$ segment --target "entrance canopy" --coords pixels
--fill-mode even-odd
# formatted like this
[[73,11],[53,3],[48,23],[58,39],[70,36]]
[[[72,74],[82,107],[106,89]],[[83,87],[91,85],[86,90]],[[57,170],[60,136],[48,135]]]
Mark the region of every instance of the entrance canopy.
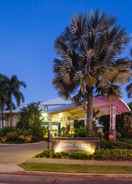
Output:
[[[112,106],[116,107],[116,114],[120,114],[122,113],[129,112],[130,110],[130,109],[126,103],[120,98],[116,98],[112,100],[110,100],[106,97],[100,96],[96,97],[94,97],[94,109],[100,111],[100,115],[109,115],[110,113],[110,107]],[[84,113],[80,111],[84,111],[82,106],[78,106],[75,104],[69,101],[66,101],[60,98],[55,98],[57,99],[47,101],[47,102],[42,103],[42,105],[48,106],[48,110],[49,114],[54,114],[62,112],[68,112],[72,114],[75,114]]]

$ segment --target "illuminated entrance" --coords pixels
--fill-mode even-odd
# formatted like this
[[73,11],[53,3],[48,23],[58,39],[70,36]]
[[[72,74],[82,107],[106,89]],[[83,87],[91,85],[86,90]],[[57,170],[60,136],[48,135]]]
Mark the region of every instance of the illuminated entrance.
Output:
[[[75,126],[81,126],[86,125],[85,110],[84,112],[83,106],[78,106],[75,104],[62,100],[61,102],[61,98],[56,98],[58,99],[47,101],[49,102],[45,102],[41,105],[45,106],[44,105],[48,106],[47,118],[46,121],[48,120],[50,123],[50,127],[52,132],[52,127],[54,127],[54,123],[60,123],[60,129],[68,128],[71,134],[72,134],[73,131]],[[102,117],[100,116],[108,115],[110,116],[109,129],[110,134],[111,138],[116,138],[116,115],[126,112],[129,112],[130,110],[126,103],[121,99],[119,98],[111,99],[111,100],[106,97],[99,96],[94,98],[94,109],[95,113],[97,111],[99,112],[97,116],[97,118]]]

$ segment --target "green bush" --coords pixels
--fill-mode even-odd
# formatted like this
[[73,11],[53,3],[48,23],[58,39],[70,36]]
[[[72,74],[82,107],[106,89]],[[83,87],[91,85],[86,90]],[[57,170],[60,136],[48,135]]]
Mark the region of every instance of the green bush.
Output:
[[16,128],[4,127],[6,128],[1,128],[0,131],[0,137],[4,136],[9,132],[16,131]]
[[91,155],[86,154],[88,153],[82,152],[73,152],[65,153],[67,152],[56,153],[52,150],[46,150],[41,153],[35,156],[38,158],[43,158],[41,157],[50,158],[55,158],[76,159],[86,160],[90,159],[101,160],[132,160],[132,150],[118,149],[99,149],[97,150],[96,150],[95,154]]
[[63,158],[67,159],[65,158],[74,159],[81,159],[85,160],[91,158],[91,156],[85,153],[80,151],[81,152],[71,152],[67,153],[69,152],[64,152],[56,153],[52,150],[48,151],[50,150],[46,150],[41,153],[35,156],[38,158],[43,158],[41,157],[50,158]]
[[16,128],[2,128],[4,129],[0,129],[0,142],[3,143],[29,143],[34,142],[38,140],[38,136],[35,140],[35,137],[32,136],[32,131],[28,129],[29,130],[24,130]]
[[74,136],[77,137],[84,137],[88,136],[88,132],[87,132],[86,128],[76,128],[75,131]]
[[96,133],[94,132],[88,132],[86,128],[82,127],[78,128],[75,128],[74,131],[74,137],[83,137],[92,136],[96,136]]
[[105,149],[109,148],[107,149],[112,149],[114,144],[113,142],[106,140],[101,140],[100,145],[101,148]]
[[101,150],[97,150],[93,156],[94,159],[101,160],[132,160],[132,150],[122,149],[99,149]]
[[7,141],[15,141],[18,137],[18,132],[16,131],[9,131],[11,132],[7,132],[6,135]]
[[113,142],[106,140],[101,140],[101,146],[100,144],[101,148],[106,149],[132,149],[132,145],[131,141],[121,140],[120,142],[119,140],[115,142]]
[[43,152],[38,154],[37,156],[36,154],[36,158],[43,158],[41,157],[49,158],[52,154],[52,158],[54,154],[53,150],[46,150],[44,151]]
[[32,103],[27,106],[21,109],[20,117],[19,121],[17,125],[17,128],[22,129],[24,131],[28,130],[31,131],[32,139],[34,141],[39,141],[43,139],[43,130],[41,126],[43,123],[42,114],[42,110],[40,108],[40,103]]
[[76,159],[82,159],[83,160],[90,159],[91,156],[83,152],[71,152],[68,154],[69,158]]

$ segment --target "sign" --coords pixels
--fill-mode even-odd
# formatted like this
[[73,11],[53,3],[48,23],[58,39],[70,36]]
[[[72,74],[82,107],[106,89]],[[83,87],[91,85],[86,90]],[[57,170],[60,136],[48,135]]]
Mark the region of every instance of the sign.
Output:
[[59,152],[70,152],[81,151],[85,152],[89,154],[94,154],[95,151],[97,146],[97,142],[96,141],[88,140],[83,140],[79,139],[81,140],[77,139],[79,140],[73,139],[68,139],[70,140],[66,139],[68,140],[61,139],[63,140],[59,140],[54,143],[53,148],[56,153]]

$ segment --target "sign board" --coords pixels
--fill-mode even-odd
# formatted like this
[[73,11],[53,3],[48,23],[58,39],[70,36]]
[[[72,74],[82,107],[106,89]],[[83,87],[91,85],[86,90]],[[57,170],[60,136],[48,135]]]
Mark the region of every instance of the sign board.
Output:
[[85,140],[77,139],[78,140],[74,139],[68,139],[70,140],[66,139],[66,140],[63,139],[61,140],[62,139],[55,141],[53,147],[53,148],[56,153],[59,152],[72,152],[81,151],[85,152],[89,154],[94,154],[95,151],[97,146],[97,142],[95,141],[84,139]]

